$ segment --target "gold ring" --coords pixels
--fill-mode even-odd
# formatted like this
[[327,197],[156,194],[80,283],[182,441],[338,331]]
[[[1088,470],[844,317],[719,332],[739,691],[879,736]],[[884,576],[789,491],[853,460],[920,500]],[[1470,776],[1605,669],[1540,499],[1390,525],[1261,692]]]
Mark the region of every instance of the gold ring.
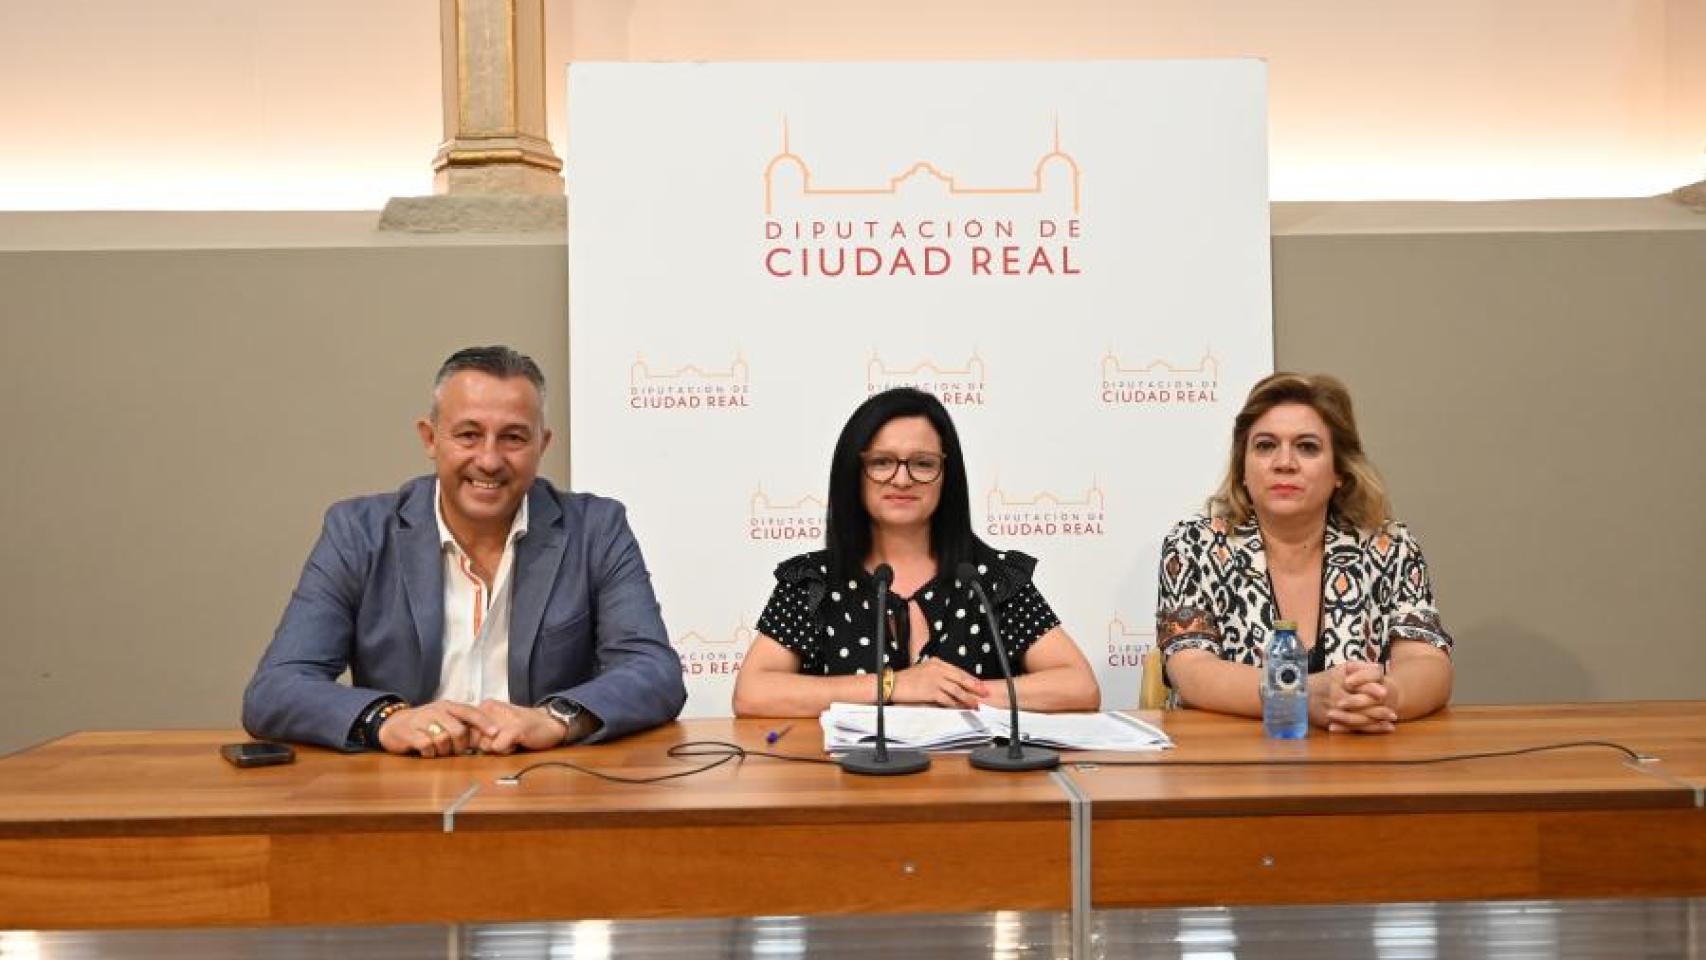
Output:
[[426,728],[426,732],[435,738],[441,736],[445,733],[445,728],[435,721],[430,723]]

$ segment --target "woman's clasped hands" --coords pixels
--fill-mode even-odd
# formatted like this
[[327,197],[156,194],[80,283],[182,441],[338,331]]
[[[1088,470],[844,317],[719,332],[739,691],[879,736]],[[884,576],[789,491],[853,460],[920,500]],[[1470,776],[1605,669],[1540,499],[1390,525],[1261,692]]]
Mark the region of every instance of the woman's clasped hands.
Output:
[[1386,733],[1394,731],[1398,720],[1397,691],[1391,675],[1382,664],[1364,661],[1350,661],[1318,674],[1312,683],[1311,712],[1313,722],[1331,732]]

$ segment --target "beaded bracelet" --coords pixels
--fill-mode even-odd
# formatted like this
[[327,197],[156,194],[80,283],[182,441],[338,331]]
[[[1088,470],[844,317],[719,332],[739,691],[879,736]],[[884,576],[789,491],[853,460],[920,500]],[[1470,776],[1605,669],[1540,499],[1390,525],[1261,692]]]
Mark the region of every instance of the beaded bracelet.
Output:
[[393,699],[383,703],[371,711],[363,724],[363,738],[365,745],[371,748],[380,748],[379,731],[385,721],[398,712],[408,708],[408,704],[400,699]]

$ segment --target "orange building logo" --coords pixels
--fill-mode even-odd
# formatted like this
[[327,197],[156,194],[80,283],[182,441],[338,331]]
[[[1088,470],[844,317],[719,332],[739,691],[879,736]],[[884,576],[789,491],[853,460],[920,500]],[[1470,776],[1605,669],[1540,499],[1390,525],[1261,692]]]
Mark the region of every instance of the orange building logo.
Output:
[[1105,495],[1098,482],[1094,481],[1080,494],[1065,496],[1048,490],[1026,497],[1016,497],[1008,494],[997,482],[986,494],[984,533],[993,539],[1030,538],[1099,538],[1105,535],[1106,515]]
[[1109,622],[1106,633],[1107,665],[1111,667],[1143,667],[1145,655],[1155,646],[1156,640],[1153,629],[1130,629],[1122,618],[1117,615]]
[[1110,349],[1103,356],[1100,367],[1100,400],[1106,406],[1173,407],[1217,403],[1219,386],[1219,361],[1211,350],[1206,350],[1193,367],[1158,358],[1136,365],[1128,365]]
[[679,655],[684,675],[694,677],[729,676],[737,673],[745,654],[757,632],[742,618],[732,631],[706,633],[690,630],[673,636],[672,643]]
[[749,499],[749,514],[746,534],[749,543],[764,545],[787,544],[820,545],[824,539],[827,507],[824,500],[818,496],[807,495],[792,499],[777,499],[768,494],[760,483]]
[[908,366],[891,366],[874,350],[866,364],[867,395],[899,387],[910,387],[934,394],[945,406],[983,406],[986,386],[986,364],[975,350],[962,364],[944,366],[929,358]]
[[767,218],[777,214],[785,199],[824,200],[902,196],[916,184],[950,198],[983,198],[992,197],[1041,198],[1056,203],[1065,201],[1073,217],[1081,213],[1082,175],[1077,159],[1062,149],[1058,120],[1055,125],[1052,148],[1040,154],[1028,176],[1006,184],[970,184],[923,158],[907,165],[898,173],[863,184],[824,185],[817,183],[807,160],[792,149],[789,121],[783,118],[781,150],[771,158],[764,170],[764,212]]
[[1083,174],[1078,160],[1062,148],[1058,120],[1051,146],[1007,182],[973,183],[927,159],[914,159],[864,182],[821,183],[805,156],[794,149],[788,119],[783,118],[781,150],[769,159],[762,173],[763,239],[762,268],[776,279],[973,276],[1074,276],[1082,274]]
[[692,364],[675,367],[654,367],[643,354],[637,355],[630,368],[627,402],[630,410],[648,412],[732,411],[748,408],[750,401],[750,372],[746,360],[738,351],[725,369],[710,368]]

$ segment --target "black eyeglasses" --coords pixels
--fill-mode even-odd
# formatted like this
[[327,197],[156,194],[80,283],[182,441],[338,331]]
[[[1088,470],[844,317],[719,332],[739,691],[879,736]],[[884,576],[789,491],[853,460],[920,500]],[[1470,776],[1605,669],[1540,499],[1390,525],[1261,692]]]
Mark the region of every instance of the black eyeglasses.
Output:
[[941,476],[945,461],[945,455],[936,453],[919,453],[907,458],[901,458],[885,453],[863,453],[861,458],[866,476],[875,483],[889,483],[896,477],[901,467],[905,467],[909,477],[916,483],[927,484],[935,482]]

